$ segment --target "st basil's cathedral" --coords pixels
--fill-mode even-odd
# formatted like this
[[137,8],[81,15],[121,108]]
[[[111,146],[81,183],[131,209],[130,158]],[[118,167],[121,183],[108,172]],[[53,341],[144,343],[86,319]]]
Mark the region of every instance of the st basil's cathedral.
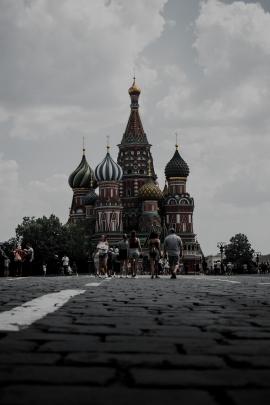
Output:
[[[105,233],[110,243],[114,244],[121,239],[123,233],[129,234],[132,230],[136,230],[141,240],[142,246],[146,246],[149,235],[154,230],[160,233],[162,240],[170,228],[174,228],[182,239],[184,248],[183,261],[188,269],[192,270],[195,265],[201,261],[202,257],[201,249],[193,230],[193,221],[194,201],[186,189],[187,179],[189,175],[189,167],[180,154],[176,143],[174,154],[165,167],[166,184],[162,192],[158,185],[151,152],[151,145],[144,130],[139,113],[139,98],[141,91],[135,82],[135,77],[133,83],[128,91],[131,99],[129,119],[119,147],[117,162],[114,161],[110,154],[110,149],[107,145],[107,153],[101,163],[93,170],[87,162],[84,148],[82,159],[79,165],[69,177],[69,184],[73,191],[73,195],[68,222],[75,223],[86,220],[94,243]],[[98,192],[94,191],[98,188]]]

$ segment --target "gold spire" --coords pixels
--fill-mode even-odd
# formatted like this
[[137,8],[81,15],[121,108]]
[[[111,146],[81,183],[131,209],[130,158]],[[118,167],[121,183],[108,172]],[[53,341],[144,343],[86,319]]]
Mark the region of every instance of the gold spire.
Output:
[[138,96],[141,92],[141,89],[139,87],[138,85],[137,87],[136,80],[135,74],[134,74],[132,86],[130,87],[128,91],[130,95],[134,94],[138,94]]

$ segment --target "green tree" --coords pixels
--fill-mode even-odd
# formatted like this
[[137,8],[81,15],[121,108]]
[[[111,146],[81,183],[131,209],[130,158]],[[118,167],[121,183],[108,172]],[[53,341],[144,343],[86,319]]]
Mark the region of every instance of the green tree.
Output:
[[61,257],[66,254],[70,257],[71,262],[76,261],[78,266],[82,271],[86,269],[89,246],[90,240],[89,242],[90,235],[87,234],[87,228],[86,224],[79,225],[75,224],[70,224],[62,225],[59,219],[54,214],[49,217],[36,218],[34,217],[24,217],[22,223],[16,227],[16,235],[17,239],[21,238],[23,245],[30,243],[34,249],[35,255],[35,259],[34,261],[36,273],[40,272],[43,262],[47,263],[49,272],[55,272],[59,266]]
[[234,264],[239,271],[243,271],[246,264],[248,270],[250,270],[254,267],[253,258],[254,251],[251,246],[246,235],[239,233],[230,239],[230,243],[225,247],[225,257],[226,257],[225,261],[226,263],[230,262]]

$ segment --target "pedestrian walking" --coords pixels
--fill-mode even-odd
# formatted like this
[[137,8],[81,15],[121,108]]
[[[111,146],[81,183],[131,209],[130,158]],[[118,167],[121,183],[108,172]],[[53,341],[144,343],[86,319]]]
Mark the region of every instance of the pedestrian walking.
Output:
[[25,256],[25,273],[28,275],[32,275],[33,268],[34,254],[34,250],[30,243],[27,243],[25,249],[24,248]]
[[107,239],[105,235],[102,235],[99,242],[98,241],[97,248],[99,260],[99,276],[100,276],[104,275],[105,277],[109,276],[107,274],[107,263],[108,257],[109,245]]
[[166,255],[167,253],[169,263],[171,278],[174,279],[176,278],[176,275],[179,264],[179,261],[182,256],[182,241],[180,237],[175,233],[175,229],[171,228],[169,232],[169,235],[165,238],[164,243],[164,251]]
[[95,276],[99,277],[99,253],[97,249],[93,252],[92,257],[94,264],[95,272]]
[[62,258],[62,259],[63,275],[68,274],[70,273],[68,271],[69,267],[69,257],[65,254]]
[[77,263],[74,261],[73,260],[72,266],[71,266],[73,274],[76,274],[74,275],[78,276],[78,270]]
[[4,276],[6,277],[10,276],[9,275],[10,259],[6,256],[4,256]]
[[120,277],[123,277],[125,273],[126,278],[127,277],[128,273],[128,249],[129,245],[128,238],[127,234],[123,234],[122,240],[118,243],[119,254],[120,266]]
[[159,236],[157,232],[151,232],[149,239],[149,255],[150,265],[151,279],[155,278],[154,277],[158,278],[158,266],[161,255],[160,246],[160,241]]
[[136,234],[136,230],[132,231],[129,239],[128,252],[128,256],[130,261],[132,278],[133,277],[134,278],[137,276],[138,262],[140,255],[142,251],[140,241]]
[[15,268],[15,276],[20,277],[22,276],[22,269],[23,263],[25,259],[25,253],[21,246],[19,244],[13,252],[14,256]]
[[44,278],[45,277],[47,273],[47,264],[45,263],[43,263],[42,268]]

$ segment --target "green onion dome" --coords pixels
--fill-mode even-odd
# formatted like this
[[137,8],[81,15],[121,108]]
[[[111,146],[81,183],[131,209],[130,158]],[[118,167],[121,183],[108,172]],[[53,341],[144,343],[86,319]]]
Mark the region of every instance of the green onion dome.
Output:
[[98,197],[93,188],[91,188],[91,189],[86,195],[84,198],[84,204],[87,205],[94,205],[96,201],[98,198]]
[[91,183],[92,179],[94,180],[94,187],[98,186],[97,185],[95,180],[93,171],[89,165],[86,159],[84,152],[83,153],[82,159],[79,165],[70,175],[68,180],[69,184],[72,189],[79,188],[89,188]]
[[160,189],[154,182],[152,179],[150,179],[139,189],[138,194],[139,199],[143,200],[144,201],[146,200],[157,201],[161,200],[163,197],[162,191]]
[[187,164],[180,155],[178,149],[176,145],[176,149],[174,154],[172,158],[168,163],[165,168],[165,175],[168,180],[168,178],[177,177],[188,177],[189,173],[189,168]]

